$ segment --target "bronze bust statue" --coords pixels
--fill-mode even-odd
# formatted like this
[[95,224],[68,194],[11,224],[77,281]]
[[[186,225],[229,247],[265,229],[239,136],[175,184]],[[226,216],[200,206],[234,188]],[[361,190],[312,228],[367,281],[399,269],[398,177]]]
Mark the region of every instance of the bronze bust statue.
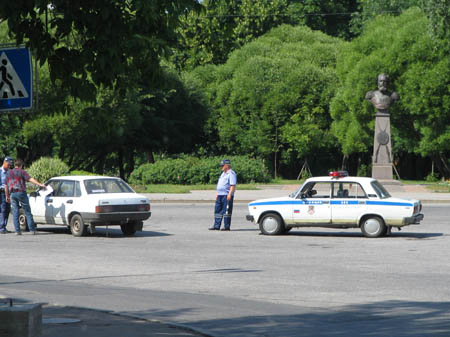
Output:
[[370,101],[375,108],[377,109],[377,113],[384,114],[389,114],[388,110],[392,103],[399,100],[399,95],[395,92],[389,93],[388,90],[389,77],[385,74],[380,74],[378,77],[378,90],[374,91],[370,91],[366,93],[365,99]]

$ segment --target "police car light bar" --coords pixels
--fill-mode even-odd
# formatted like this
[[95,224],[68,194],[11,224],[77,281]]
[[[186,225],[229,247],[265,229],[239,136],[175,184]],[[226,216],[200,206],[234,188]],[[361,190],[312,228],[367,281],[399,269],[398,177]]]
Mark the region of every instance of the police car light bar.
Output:
[[333,178],[339,178],[346,177],[348,176],[348,172],[346,171],[331,171],[333,172],[329,172],[329,176]]

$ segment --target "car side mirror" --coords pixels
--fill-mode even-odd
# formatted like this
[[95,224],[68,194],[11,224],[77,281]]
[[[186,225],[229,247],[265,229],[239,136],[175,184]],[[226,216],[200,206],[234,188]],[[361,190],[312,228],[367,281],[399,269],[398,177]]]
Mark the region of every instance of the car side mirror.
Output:
[[309,193],[310,196],[316,195],[317,193],[317,191],[315,190],[311,190]]

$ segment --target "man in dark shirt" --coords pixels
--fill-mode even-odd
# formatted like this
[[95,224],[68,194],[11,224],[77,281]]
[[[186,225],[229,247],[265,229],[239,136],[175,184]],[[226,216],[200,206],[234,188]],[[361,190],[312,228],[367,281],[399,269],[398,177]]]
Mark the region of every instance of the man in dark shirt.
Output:
[[22,207],[25,213],[29,230],[32,234],[36,234],[34,221],[31,212],[28,196],[26,192],[26,182],[30,182],[43,188],[46,189],[45,185],[40,183],[29,175],[23,168],[23,161],[20,159],[16,159],[15,162],[14,169],[9,171],[7,176],[5,192],[7,202],[10,202],[12,208],[16,235],[21,235],[19,220],[19,205]]

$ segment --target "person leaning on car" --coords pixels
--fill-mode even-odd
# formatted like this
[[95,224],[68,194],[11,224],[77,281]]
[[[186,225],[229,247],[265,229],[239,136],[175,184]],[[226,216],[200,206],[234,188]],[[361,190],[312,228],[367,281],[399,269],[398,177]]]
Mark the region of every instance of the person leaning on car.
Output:
[[26,192],[26,182],[30,182],[43,188],[46,189],[46,186],[30,176],[23,168],[24,162],[20,159],[16,159],[14,165],[14,169],[8,171],[5,192],[7,202],[11,203],[13,214],[14,224],[16,235],[21,235],[21,232],[19,222],[19,202],[25,213],[29,230],[32,234],[36,234],[34,221],[31,212],[28,196]]

